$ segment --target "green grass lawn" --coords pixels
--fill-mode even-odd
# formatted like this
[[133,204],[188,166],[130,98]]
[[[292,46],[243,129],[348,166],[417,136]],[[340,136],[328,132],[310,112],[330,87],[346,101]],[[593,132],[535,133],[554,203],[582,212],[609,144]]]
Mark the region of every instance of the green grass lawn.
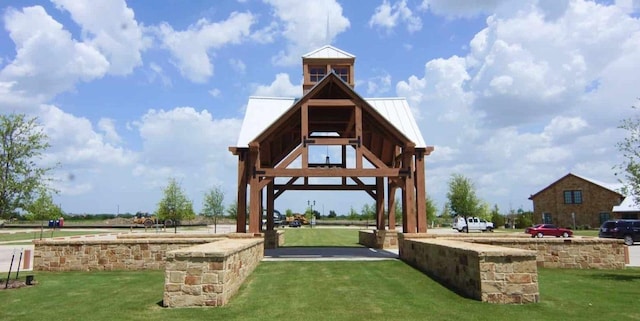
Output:
[[361,247],[362,245],[358,244],[358,229],[332,228],[314,228],[305,227],[301,228],[285,228],[285,246],[298,247],[314,246],[323,247]]
[[[640,320],[640,305],[634,303],[640,296],[640,268],[629,268],[622,270],[573,270],[539,269],[540,303],[524,305],[499,305],[484,303],[461,297],[420,272],[400,261],[343,262],[262,262],[227,306],[219,308],[197,308],[169,309],[161,307],[163,293],[164,271],[68,272],[22,272],[22,280],[27,274],[34,274],[37,282],[36,286],[10,290],[0,290],[0,321],[54,320],[310,320],[367,320],[581,320]],[[285,238],[289,246],[356,246],[358,231],[354,229],[304,229],[286,229]]]
[[[27,240],[40,239],[40,231],[35,232],[27,232],[5,233],[0,233],[0,242]],[[42,234],[42,238],[58,237],[62,237],[80,235],[84,235],[106,233],[103,231],[65,231],[55,230],[52,234],[51,230],[45,229]]]
[[203,320],[399,320],[591,320],[603,318],[607,320],[640,320],[640,306],[634,303],[640,295],[640,269],[612,270],[567,270],[541,269],[539,277],[541,300],[539,304],[517,305],[499,305],[484,303],[458,296],[422,273],[399,261],[380,261],[376,262],[262,262],[227,306],[220,308],[199,308],[167,309],[161,307],[164,276],[163,271],[130,272],[74,272],[56,273],[34,272],[38,285],[14,290],[0,290],[0,320]]

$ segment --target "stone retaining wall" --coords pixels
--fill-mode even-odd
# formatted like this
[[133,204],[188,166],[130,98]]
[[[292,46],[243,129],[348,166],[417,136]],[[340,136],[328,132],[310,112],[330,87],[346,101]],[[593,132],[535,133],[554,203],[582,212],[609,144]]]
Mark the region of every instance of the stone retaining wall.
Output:
[[285,244],[285,232],[281,230],[270,230],[272,231],[266,230],[268,231],[264,231],[265,243],[264,242],[265,249],[275,249]]
[[219,241],[214,239],[170,239],[163,238],[159,239],[130,239],[108,240],[93,239],[89,240],[34,240],[34,271],[85,271],[108,270],[131,270],[162,269],[165,265],[165,255],[169,251],[201,244]]
[[398,248],[398,231],[394,230],[359,230],[359,244],[372,248],[381,249],[393,249]]
[[116,237],[119,239],[182,239],[187,238],[210,239],[217,239],[228,238],[227,234],[196,233],[168,233],[136,233],[118,234]]
[[532,303],[539,302],[539,296],[536,259],[536,253],[531,251],[479,244],[475,244],[453,240],[429,238],[415,239],[408,239],[400,236],[400,259],[410,264],[433,277],[464,296],[490,303]]
[[612,239],[586,238],[537,238],[513,236],[505,237],[487,237],[486,234],[470,233],[466,235],[461,234],[454,237],[448,234],[444,235],[439,235],[420,233],[407,233],[402,236],[406,239],[453,239],[466,242],[492,245],[536,251],[537,255],[536,261],[539,267],[555,268],[624,269],[628,258],[628,252],[622,240]]
[[237,291],[246,278],[257,266],[264,256],[264,238],[244,238],[242,239],[228,239],[213,243],[200,245],[168,252],[165,273],[165,283],[163,301],[164,307],[222,306],[226,304]]
[[537,255],[536,261],[539,267],[552,268],[579,269],[624,269],[628,254],[625,250],[624,240],[608,239],[582,238],[557,239],[553,238],[533,239],[477,239],[473,238],[465,241],[469,242],[478,243],[536,251]]

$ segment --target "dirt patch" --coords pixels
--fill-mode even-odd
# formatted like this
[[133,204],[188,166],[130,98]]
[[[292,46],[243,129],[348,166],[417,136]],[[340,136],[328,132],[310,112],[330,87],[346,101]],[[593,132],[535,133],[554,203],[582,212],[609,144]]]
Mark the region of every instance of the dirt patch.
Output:
[[17,289],[19,288],[32,286],[36,285],[36,281],[35,280],[31,281],[31,285],[27,285],[25,280],[19,280],[21,279],[15,280],[16,279],[10,280],[9,281],[7,285],[7,279],[4,279],[0,280],[0,291],[5,290]]

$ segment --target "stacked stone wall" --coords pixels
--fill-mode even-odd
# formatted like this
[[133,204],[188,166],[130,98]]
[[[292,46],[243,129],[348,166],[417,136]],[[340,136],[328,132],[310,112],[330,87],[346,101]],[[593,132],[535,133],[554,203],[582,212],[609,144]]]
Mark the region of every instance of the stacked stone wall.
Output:
[[168,252],[165,273],[165,283],[163,301],[165,307],[221,306],[226,304],[229,300],[238,290],[241,285],[264,257],[264,238],[239,238],[237,239],[229,239],[214,243],[200,245]]
[[372,248],[381,249],[393,249],[398,248],[398,232],[394,230],[359,230],[359,244]]
[[452,240],[428,238],[418,239],[405,239],[401,237],[400,242],[400,258],[406,262],[423,271],[464,296],[490,303],[511,304],[534,303],[539,301],[539,295],[536,260],[536,254],[532,251],[470,243]]
[[168,251],[216,241],[215,239],[184,239],[134,239],[104,240],[40,240],[34,241],[34,263],[33,270],[38,271],[74,271],[129,270],[156,270],[165,268],[165,256]]
[[272,230],[270,231],[266,231],[264,232],[265,244],[264,242],[265,249],[275,249],[285,244],[285,235],[284,231],[280,230]]
[[[628,252],[622,240],[593,238],[538,238],[511,236],[507,237],[500,237],[494,234],[476,234],[472,233],[468,234],[461,233],[454,237],[450,235],[439,235],[419,233],[407,233],[401,236],[406,239],[452,239],[473,243],[477,243],[536,251],[536,263],[539,267],[552,268],[583,269],[624,269],[628,260]],[[404,249],[400,248],[400,253]]]
[[536,260],[539,267],[552,268],[577,269],[624,269],[628,253],[622,240],[606,239],[504,239],[495,238],[493,239],[486,239],[474,238],[466,240],[470,242],[486,244],[534,251],[538,254]]

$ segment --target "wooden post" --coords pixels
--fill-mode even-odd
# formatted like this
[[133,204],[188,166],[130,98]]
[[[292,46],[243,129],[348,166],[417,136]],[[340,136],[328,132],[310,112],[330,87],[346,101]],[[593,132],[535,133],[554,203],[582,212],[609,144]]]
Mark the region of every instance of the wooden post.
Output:
[[417,231],[416,212],[415,184],[414,181],[415,177],[413,174],[413,160],[414,148],[409,146],[405,146],[402,157],[402,168],[408,170],[409,175],[404,177],[403,192],[403,233],[414,233]]
[[424,151],[420,149],[417,149],[415,155],[415,182],[417,210],[416,209],[417,221],[417,233],[426,233],[427,231],[426,195],[425,176]]
[[260,233],[261,217],[261,203],[260,205],[261,197],[260,198],[261,191],[259,181],[260,177],[256,174],[259,164],[259,148],[250,145],[249,160],[250,169],[252,172],[249,181],[250,188],[249,211],[249,233],[255,234]]
[[390,182],[388,184],[388,226],[389,230],[396,230],[395,211],[395,195],[397,190],[397,186],[396,186]]
[[267,186],[267,201],[266,205],[267,225],[266,227],[267,231],[273,231],[274,229],[274,215],[273,217],[274,209],[274,181],[272,180]]
[[237,201],[237,210],[236,233],[246,233],[247,229],[246,224],[246,217],[247,209],[246,205],[247,201],[247,183],[248,176],[246,163],[247,159],[247,151],[241,151],[238,155],[239,162],[238,163],[238,178]]
[[385,198],[384,191],[384,178],[378,176],[376,179],[376,230],[385,230],[384,202]]

